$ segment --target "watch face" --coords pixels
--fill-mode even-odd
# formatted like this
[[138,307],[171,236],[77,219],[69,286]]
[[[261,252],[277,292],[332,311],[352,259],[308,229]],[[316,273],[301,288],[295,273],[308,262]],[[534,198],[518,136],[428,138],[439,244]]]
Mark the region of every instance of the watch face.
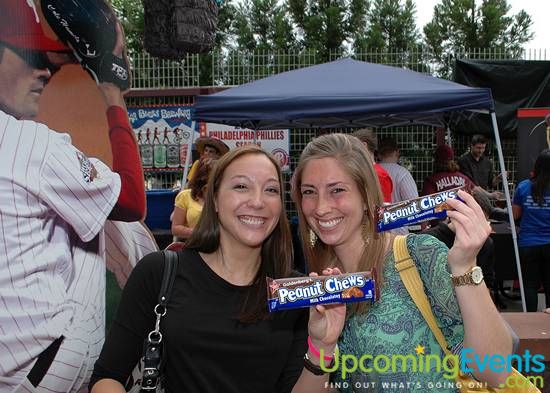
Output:
[[483,280],[483,275],[482,270],[481,268],[476,266],[476,267],[473,268],[471,273],[472,281],[476,284],[480,284]]

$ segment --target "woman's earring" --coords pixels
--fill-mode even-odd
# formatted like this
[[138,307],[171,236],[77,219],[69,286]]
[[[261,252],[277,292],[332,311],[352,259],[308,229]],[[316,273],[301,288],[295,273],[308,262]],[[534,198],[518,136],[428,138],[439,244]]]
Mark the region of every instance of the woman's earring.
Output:
[[317,241],[317,236],[315,232],[310,228],[309,231],[309,242],[312,249],[315,245]]

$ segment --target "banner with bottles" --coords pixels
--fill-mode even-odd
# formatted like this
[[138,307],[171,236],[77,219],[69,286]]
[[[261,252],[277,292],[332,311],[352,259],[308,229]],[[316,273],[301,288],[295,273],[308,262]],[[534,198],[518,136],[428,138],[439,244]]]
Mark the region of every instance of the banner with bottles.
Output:
[[186,162],[189,167],[191,163],[191,157],[187,158],[190,153],[190,143],[198,137],[198,128],[193,118],[194,107],[189,106],[163,106],[139,107],[128,107],[128,112],[131,124],[138,140],[143,169],[148,170],[175,170],[179,168],[185,168]]
[[266,130],[259,130],[255,131],[250,129],[235,127],[227,125],[212,123],[200,123],[200,132],[201,136],[211,136],[219,138],[230,147],[230,149],[240,146],[254,143],[271,153],[277,158],[283,171],[290,171],[290,135],[288,129]]

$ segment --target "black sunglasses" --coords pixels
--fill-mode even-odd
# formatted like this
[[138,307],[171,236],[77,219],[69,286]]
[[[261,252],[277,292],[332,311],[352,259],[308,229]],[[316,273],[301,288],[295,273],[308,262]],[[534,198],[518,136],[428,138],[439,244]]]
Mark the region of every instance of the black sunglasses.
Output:
[[31,67],[37,69],[48,69],[52,73],[58,70],[59,66],[54,65],[49,59],[46,52],[42,51],[29,49],[16,47],[6,43],[2,42],[0,44],[8,48],[16,54],[21,58]]

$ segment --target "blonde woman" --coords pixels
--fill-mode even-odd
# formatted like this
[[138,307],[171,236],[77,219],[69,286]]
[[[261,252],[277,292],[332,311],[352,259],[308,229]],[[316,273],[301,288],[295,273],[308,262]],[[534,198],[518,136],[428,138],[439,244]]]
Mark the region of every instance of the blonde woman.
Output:
[[[358,359],[365,355],[373,356],[362,364],[371,372],[353,371],[345,380],[348,384],[341,384],[342,391],[349,392],[358,387],[382,392],[381,382],[403,383],[406,388],[386,391],[408,391],[420,387],[421,391],[428,391],[429,383],[450,382],[443,377],[444,370],[421,373],[415,372],[411,369],[376,373],[372,358],[381,355],[417,355],[419,350],[424,354],[444,355],[434,336],[407,292],[394,265],[391,233],[375,233],[376,209],[383,201],[372,161],[362,144],[354,137],[342,134],[327,134],[319,137],[310,142],[303,151],[294,176],[293,197],[297,205],[302,238],[307,240],[303,247],[312,271],[320,271],[328,266],[337,266],[345,272],[373,270],[377,273],[380,299],[370,307],[364,303],[348,308],[348,318],[338,344],[341,355],[351,355]],[[480,207],[469,194],[461,192],[459,196],[465,201],[447,200],[454,210],[447,213],[456,225],[456,240],[450,250],[435,238],[425,235],[408,235],[407,242],[409,252],[416,262],[435,316],[453,352],[459,353],[462,348],[470,348],[481,358],[498,354],[505,357],[513,351],[511,334],[494,306],[484,281],[453,287],[450,275],[454,277],[465,276],[476,264],[476,254],[490,233],[490,228]],[[473,376],[494,386],[504,382],[507,376],[506,372],[497,373],[486,368],[482,370],[473,366]],[[437,392],[455,392],[456,388],[443,385]],[[343,377],[341,364],[337,379]]]

